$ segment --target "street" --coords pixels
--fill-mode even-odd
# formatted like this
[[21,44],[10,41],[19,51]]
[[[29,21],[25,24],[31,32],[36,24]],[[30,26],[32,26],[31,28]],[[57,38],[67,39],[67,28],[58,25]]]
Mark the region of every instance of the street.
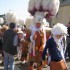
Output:
[[[28,64],[21,64],[19,60],[18,62],[17,59],[16,61],[17,57],[15,57],[15,70],[28,70]],[[4,65],[2,63],[2,55],[0,53],[0,70],[4,70]],[[67,62],[68,70],[70,70],[70,60],[67,60]],[[45,68],[42,69],[44,70],[49,70],[49,67]],[[36,69],[35,68],[35,70],[36,70]]]

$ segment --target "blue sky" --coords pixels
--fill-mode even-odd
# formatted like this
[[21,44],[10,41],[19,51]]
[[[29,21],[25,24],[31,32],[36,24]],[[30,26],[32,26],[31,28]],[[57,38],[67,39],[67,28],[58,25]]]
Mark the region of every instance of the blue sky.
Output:
[[18,16],[23,18],[25,20],[28,16],[29,14],[27,10],[28,10],[28,1],[30,0],[0,0],[0,14],[3,14],[9,11],[10,10],[14,11]]

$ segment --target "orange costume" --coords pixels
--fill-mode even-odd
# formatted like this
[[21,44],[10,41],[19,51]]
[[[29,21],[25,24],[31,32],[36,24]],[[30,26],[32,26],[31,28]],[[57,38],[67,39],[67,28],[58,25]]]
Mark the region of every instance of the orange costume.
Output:
[[31,30],[30,29],[26,29],[25,31],[26,35],[24,38],[25,39],[21,41],[22,47],[22,55],[21,59],[23,62],[24,59],[27,60],[28,48],[28,44],[29,46],[30,40]]

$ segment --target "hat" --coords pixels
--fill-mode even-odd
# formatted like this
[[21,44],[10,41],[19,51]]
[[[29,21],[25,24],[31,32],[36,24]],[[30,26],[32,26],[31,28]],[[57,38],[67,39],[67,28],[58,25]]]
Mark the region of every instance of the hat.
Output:
[[39,23],[43,24],[43,19],[45,15],[43,12],[38,12],[38,10],[35,14],[34,19],[34,24]]
[[53,30],[51,29],[53,28],[47,27],[45,28],[46,32],[49,31]]
[[23,34],[23,31],[19,30],[21,31],[16,32],[19,34]]
[[18,18],[18,22],[17,22],[20,26],[24,25],[24,20],[22,18]]
[[17,19],[16,14],[12,11],[10,11],[6,13],[5,16],[6,24],[10,24],[11,22],[16,23],[17,23]]
[[58,23],[55,25],[54,26],[52,29],[52,34],[55,35],[67,35],[67,27],[64,25],[60,23]]

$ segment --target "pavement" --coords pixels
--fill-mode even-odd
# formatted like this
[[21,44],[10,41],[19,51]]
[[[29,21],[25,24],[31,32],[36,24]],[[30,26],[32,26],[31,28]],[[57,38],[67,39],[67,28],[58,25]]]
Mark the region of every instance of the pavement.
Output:
[[[21,64],[21,61],[18,61],[16,55],[15,58],[15,70],[28,70],[28,63],[24,64]],[[3,60],[1,53],[0,55],[0,70],[4,70],[4,65],[2,63],[2,58]],[[68,70],[70,70],[70,60],[68,58],[67,62]],[[43,68],[42,70],[50,70],[50,68],[48,66],[47,68]],[[35,70],[36,70],[36,69],[35,68]]]

